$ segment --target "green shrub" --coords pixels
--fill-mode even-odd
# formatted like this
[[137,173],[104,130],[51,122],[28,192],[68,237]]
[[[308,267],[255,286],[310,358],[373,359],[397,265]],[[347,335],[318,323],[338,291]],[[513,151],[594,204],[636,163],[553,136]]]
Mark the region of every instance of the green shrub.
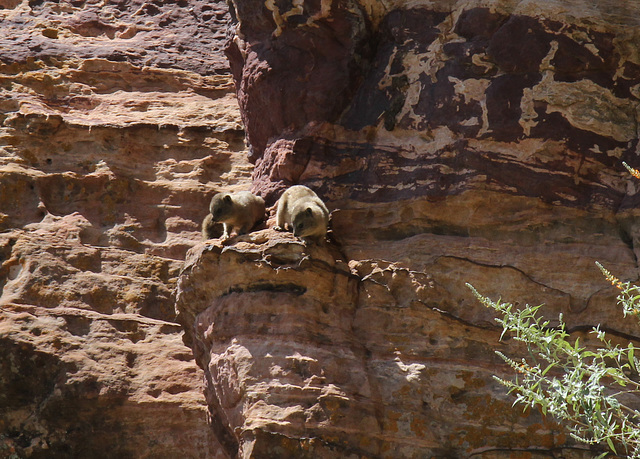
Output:
[[[508,333],[515,339],[526,344],[529,354],[527,358],[513,359],[496,350],[496,353],[516,371],[515,380],[509,381],[493,376],[516,396],[515,403],[540,409],[544,415],[550,415],[564,423],[568,428],[572,437],[582,442],[593,444],[606,443],[615,454],[624,454],[634,458],[640,458],[640,412],[628,405],[640,392],[638,373],[640,351],[630,343],[625,348],[612,344],[598,326],[591,331],[602,344],[594,350],[580,345],[579,338],[573,340],[567,332],[561,314],[558,326],[551,327],[549,322],[538,315],[539,306],[528,306],[518,310],[511,304],[492,300],[479,294],[473,286],[467,284],[482,304],[495,310],[500,315],[496,320],[503,328],[501,338]],[[618,300],[623,307],[625,316],[631,314],[640,317],[640,289],[628,282],[621,282],[598,264],[607,279],[621,291]]]

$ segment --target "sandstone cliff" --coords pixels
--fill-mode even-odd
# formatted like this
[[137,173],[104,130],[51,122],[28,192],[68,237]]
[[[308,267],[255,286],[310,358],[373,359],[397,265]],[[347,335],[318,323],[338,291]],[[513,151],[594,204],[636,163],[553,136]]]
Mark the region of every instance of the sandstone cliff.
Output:
[[331,208],[334,244],[307,247],[267,229],[225,246],[212,242],[191,249],[178,285],[177,308],[189,342],[206,374],[205,394],[214,418],[212,425],[228,455],[246,457],[508,457],[514,455],[590,457],[591,453],[538,413],[515,410],[491,375],[511,375],[493,351],[524,352],[508,340],[502,343],[491,313],[476,302],[463,284],[471,281],[482,293],[524,303],[547,303],[543,313],[553,320],[562,312],[571,332],[588,340],[587,330],[598,323],[620,340],[638,340],[637,324],[623,319],[612,290],[593,263],[598,260],[625,279],[638,278],[638,187],[620,163],[638,164],[638,103],[640,95],[640,57],[638,50],[640,7],[633,1],[391,1],[343,0],[314,2],[234,0],[232,38],[227,51],[255,167],[252,187],[272,205],[285,187],[299,182],[315,189]]
[[[615,306],[614,293],[594,266],[596,259],[622,278],[638,279],[637,184],[623,171],[621,160],[639,167],[637,122],[640,93],[639,8],[633,0],[517,1],[234,0],[231,6],[215,1],[82,1],[0,0],[0,288],[0,457],[362,457],[591,457],[559,427],[535,412],[521,413],[490,376],[511,374],[492,351],[521,352],[511,341],[502,342],[492,317],[463,286],[469,281],[485,294],[521,302],[543,303],[550,319],[561,311],[574,334],[598,323],[619,339],[638,341],[639,331]],[[296,182],[313,187],[333,211],[331,243],[305,246],[291,236],[265,228],[222,245],[219,241],[200,242],[199,226],[213,191],[254,188],[272,206],[283,188]]]
[[222,453],[207,424],[207,409],[202,390],[202,373],[181,338],[181,327],[176,325],[172,294],[187,249],[200,240],[199,226],[212,193],[218,189],[249,188],[252,168],[246,157],[243,130],[227,62],[222,51],[228,17],[225,2],[123,1],[0,1],[0,289],[0,457],[219,457]]

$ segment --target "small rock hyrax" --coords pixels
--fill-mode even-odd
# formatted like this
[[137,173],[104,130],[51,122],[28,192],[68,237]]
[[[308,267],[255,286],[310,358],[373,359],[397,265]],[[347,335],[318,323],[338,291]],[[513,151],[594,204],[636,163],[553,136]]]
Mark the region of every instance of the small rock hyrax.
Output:
[[295,236],[301,238],[314,238],[321,241],[326,235],[329,218],[329,211],[321,199],[317,196],[315,192],[305,186],[300,185],[296,185],[285,190],[278,202],[276,217],[276,230],[285,231],[287,226],[292,230]]
[[260,197],[255,195],[248,191],[241,191],[233,193],[219,193],[212,197],[209,209],[210,213],[203,222],[202,227],[202,232],[205,239],[210,239],[212,234],[211,230],[214,223],[223,223],[223,228],[222,240],[227,240],[235,228],[237,234],[244,234],[251,230],[256,224],[264,218],[265,214],[265,201]]

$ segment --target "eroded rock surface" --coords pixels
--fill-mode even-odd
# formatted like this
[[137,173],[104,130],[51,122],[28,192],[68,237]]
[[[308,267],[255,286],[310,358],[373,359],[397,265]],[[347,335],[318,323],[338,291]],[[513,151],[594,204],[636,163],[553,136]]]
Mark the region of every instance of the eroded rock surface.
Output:
[[[597,259],[623,279],[637,279],[637,187],[621,166],[622,159],[637,167],[639,78],[638,4],[631,1],[498,1],[236,0],[229,15],[225,2],[156,0],[131,2],[0,0],[0,288],[0,454],[24,457],[423,457],[592,456],[554,424],[534,412],[520,413],[490,376],[511,374],[492,351],[523,352],[510,342],[500,344],[492,315],[473,299],[463,283],[471,282],[483,293],[522,302],[546,303],[545,312],[552,320],[562,311],[571,331],[580,335],[599,322],[618,340],[636,340],[638,329],[615,308],[614,293],[593,265]],[[199,244],[199,227],[213,191],[253,188],[272,205],[285,187],[299,182],[316,189],[332,211],[332,243],[305,247],[291,236],[264,229],[222,245],[214,240]],[[174,288],[181,325],[203,371],[198,369],[174,319]],[[227,35],[231,74],[221,53]],[[248,163],[243,123],[251,146]]]
[[[265,229],[224,244],[211,240],[190,249],[178,285],[176,303],[186,340],[206,374],[205,395],[212,413],[212,428],[229,456],[248,457],[462,457],[487,451],[509,451],[521,448],[545,455],[562,452],[566,457],[587,457],[591,455],[568,438],[561,428],[534,412],[523,413],[510,407],[512,402],[491,375],[507,376],[510,372],[493,352],[499,337],[488,311],[473,308],[461,317],[457,315],[456,302],[447,298],[447,290],[426,273],[412,271],[396,263],[367,260],[346,262],[343,254],[332,244],[305,245],[291,235]],[[512,351],[525,352],[513,345]]]
[[207,423],[207,406],[203,394],[203,375],[182,339],[182,329],[175,321],[173,290],[187,250],[201,239],[200,226],[213,192],[249,188],[252,168],[246,157],[244,135],[229,68],[221,51],[228,21],[226,2],[104,2],[92,1],[54,2],[26,1],[0,1],[0,186],[0,457],[226,457]]
[[[349,437],[354,435],[351,418],[356,415],[364,428],[377,428],[374,405],[364,370],[363,349],[351,332],[357,293],[356,280],[337,250],[330,251],[323,247],[305,246],[291,235],[268,229],[238,238],[235,244],[226,246],[214,241],[201,244],[190,251],[180,281],[176,303],[180,321],[186,328],[185,340],[193,347],[197,360],[206,370],[206,397],[213,410],[213,425],[218,437],[232,456],[237,452],[244,457],[262,456],[297,457],[308,453],[320,457],[334,448],[349,453]],[[309,445],[300,445],[288,439],[309,437]],[[371,441],[368,434],[358,432],[364,443]],[[325,438],[329,429],[332,438]]]
[[[638,33],[638,6],[632,2],[583,2],[573,5],[551,1],[538,6],[528,2],[460,2],[454,9],[443,3],[404,5],[391,2],[329,2],[297,9],[292,5],[237,1],[237,35],[228,52],[241,97],[260,105],[268,95],[290,90],[287,80],[257,78],[257,68],[276,73],[271,52],[288,56],[286,71],[297,72],[299,82],[314,78],[316,72],[302,65],[304,52],[288,53],[288,43],[301,43],[299,36],[320,38],[342,20],[351,25],[356,10],[367,19],[358,34],[351,33],[350,56],[343,66],[343,79],[360,76],[359,83],[331,114],[308,117],[306,93],[286,111],[299,110],[298,122],[278,129],[279,111],[267,103],[261,108],[271,112],[272,128],[264,148],[255,142],[254,188],[274,202],[280,190],[294,182],[311,186],[330,204],[334,233],[349,259],[390,260],[414,270],[428,272],[459,301],[460,289],[452,286],[460,273],[489,293],[525,299],[537,298],[568,312],[569,322],[601,321],[629,332],[628,325],[616,323],[604,306],[610,295],[592,261],[599,260],[626,279],[637,277],[637,185],[620,163],[637,164],[637,126],[640,79],[638,54],[633,44]],[[249,139],[261,135],[246,112],[245,116]],[[339,39],[322,41],[329,47],[345,48]],[[357,62],[359,70],[349,76],[344,71]],[[318,46],[305,50],[310,53],[330,53]],[[246,11],[261,11],[260,20]],[[250,90],[263,97],[250,98]]]
[[[546,303],[543,311],[552,321],[562,312],[570,330],[578,336],[598,323],[621,340],[638,340],[640,332],[615,306],[615,294],[594,265],[596,259],[624,279],[638,279],[638,186],[622,167],[621,161],[638,166],[638,114],[640,75],[638,4],[630,1],[527,2],[511,1],[410,2],[338,0],[317,2],[234,0],[234,36],[227,49],[255,165],[253,189],[272,205],[286,186],[300,183],[315,189],[332,211],[333,236],[350,273],[338,310],[351,325],[332,324],[336,341],[362,359],[349,365],[359,391],[340,379],[336,343],[324,341],[326,318],[313,306],[323,295],[308,289],[323,272],[312,260],[331,260],[329,247],[309,253],[310,261],[281,268],[264,260],[277,235],[268,233],[224,247],[212,244],[194,248],[178,287],[178,308],[208,382],[207,399],[227,452],[251,458],[296,452],[302,457],[509,457],[513,454],[591,456],[558,427],[534,412],[521,414],[491,376],[511,374],[492,351],[524,352],[511,342],[501,343],[492,315],[476,302],[464,284],[469,281],[484,294],[523,303]],[[257,294],[266,279],[283,278],[295,271],[292,291]],[[341,396],[332,408],[321,405],[322,393],[330,387]],[[318,365],[305,373],[295,361]],[[284,336],[285,346],[279,347],[273,335]],[[333,301],[335,284],[323,293]],[[238,271],[245,274],[227,281],[227,274]],[[297,245],[289,244],[287,253],[297,254]],[[318,327],[308,329],[306,320],[317,321]],[[329,347],[332,355],[317,359]]]

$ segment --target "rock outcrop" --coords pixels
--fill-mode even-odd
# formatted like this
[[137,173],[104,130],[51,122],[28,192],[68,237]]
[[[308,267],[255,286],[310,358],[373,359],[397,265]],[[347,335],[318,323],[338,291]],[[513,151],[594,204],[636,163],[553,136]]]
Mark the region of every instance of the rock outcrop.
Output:
[[409,2],[341,0],[317,2],[234,0],[234,34],[227,50],[255,167],[252,188],[272,205],[285,187],[300,183],[315,189],[332,211],[332,242],[322,247],[304,247],[269,230],[238,239],[236,245],[203,244],[191,250],[178,286],[177,305],[188,341],[205,373],[207,398],[218,438],[229,455],[245,457],[509,457],[513,455],[588,457],[593,454],[570,438],[560,426],[532,411],[521,413],[491,376],[512,373],[492,351],[517,354],[523,350],[510,341],[501,342],[493,316],[476,301],[464,285],[468,281],[485,294],[523,303],[546,304],[542,311],[553,321],[561,311],[571,332],[587,340],[590,327],[599,324],[616,339],[639,341],[640,331],[615,307],[615,293],[593,264],[597,260],[624,279],[638,279],[638,186],[620,164],[638,165],[638,110],[640,97],[639,6],[633,1],[524,2],[516,1]]
[[[239,448],[243,457],[297,457],[308,453],[320,458],[326,449],[349,443],[348,438],[353,435],[352,416],[357,416],[364,429],[376,428],[375,409],[363,366],[364,349],[352,335],[352,323],[356,305],[357,283],[338,251],[315,246],[306,246],[290,234],[263,230],[242,237],[233,245],[225,246],[217,242],[202,244],[191,250],[181,276],[177,304],[180,322],[185,325],[185,339],[192,347],[197,360],[206,370],[206,397],[213,412],[212,424],[218,438],[232,457]],[[292,438],[308,437],[309,444],[301,445]],[[361,393],[370,400],[366,404],[356,400]],[[363,442],[370,442],[370,434],[361,434]],[[324,439],[329,430],[335,440]]]

